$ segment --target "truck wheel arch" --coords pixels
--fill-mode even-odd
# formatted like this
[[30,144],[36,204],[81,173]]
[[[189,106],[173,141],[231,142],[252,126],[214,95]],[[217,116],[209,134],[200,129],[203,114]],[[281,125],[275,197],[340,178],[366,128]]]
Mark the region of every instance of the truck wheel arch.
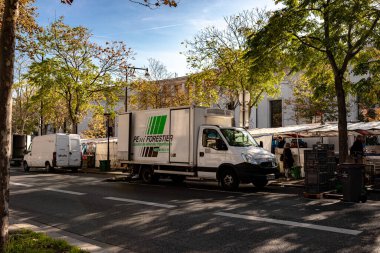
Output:
[[234,171],[236,175],[238,175],[236,170],[234,166],[231,164],[224,163],[226,164],[221,164],[218,168],[216,175],[217,180],[220,181],[221,172],[223,172],[225,170],[232,170]]

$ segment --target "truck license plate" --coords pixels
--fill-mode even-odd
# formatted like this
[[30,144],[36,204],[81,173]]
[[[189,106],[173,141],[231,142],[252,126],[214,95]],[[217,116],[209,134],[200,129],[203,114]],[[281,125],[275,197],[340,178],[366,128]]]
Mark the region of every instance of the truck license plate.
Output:
[[275,175],[273,174],[269,174],[265,177],[267,177],[267,180],[274,180],[275,179]]

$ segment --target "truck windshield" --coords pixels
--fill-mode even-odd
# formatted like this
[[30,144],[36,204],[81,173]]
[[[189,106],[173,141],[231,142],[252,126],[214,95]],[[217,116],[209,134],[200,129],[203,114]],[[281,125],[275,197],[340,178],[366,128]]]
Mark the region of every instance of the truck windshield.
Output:
[[221,131],[224,136],[231,147],[232,146],[243,147],[254,146],[258,147],[259,146],[255,140],[253,138],[247,131],[243,129],[229,128],[222,128]]

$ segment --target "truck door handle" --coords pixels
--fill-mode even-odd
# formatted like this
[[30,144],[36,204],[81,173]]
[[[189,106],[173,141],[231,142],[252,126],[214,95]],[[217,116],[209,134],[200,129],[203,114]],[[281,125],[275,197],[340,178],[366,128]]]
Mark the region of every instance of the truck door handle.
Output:
[[200,157],[204,157],[204,152],[200,152],[199,155],[200,153]]

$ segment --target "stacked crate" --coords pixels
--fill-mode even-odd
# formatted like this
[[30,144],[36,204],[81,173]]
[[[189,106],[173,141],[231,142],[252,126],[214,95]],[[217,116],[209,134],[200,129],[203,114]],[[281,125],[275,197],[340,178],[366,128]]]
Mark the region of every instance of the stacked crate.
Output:
[[305,172],[305,189],[307,193],[315,194],[330,190],[332,188],[335,175],[336,165],[334,150],[334,145],[326,144],[318,144],[313,146],[313,150],[304,150],[305,158],[304,168]]

